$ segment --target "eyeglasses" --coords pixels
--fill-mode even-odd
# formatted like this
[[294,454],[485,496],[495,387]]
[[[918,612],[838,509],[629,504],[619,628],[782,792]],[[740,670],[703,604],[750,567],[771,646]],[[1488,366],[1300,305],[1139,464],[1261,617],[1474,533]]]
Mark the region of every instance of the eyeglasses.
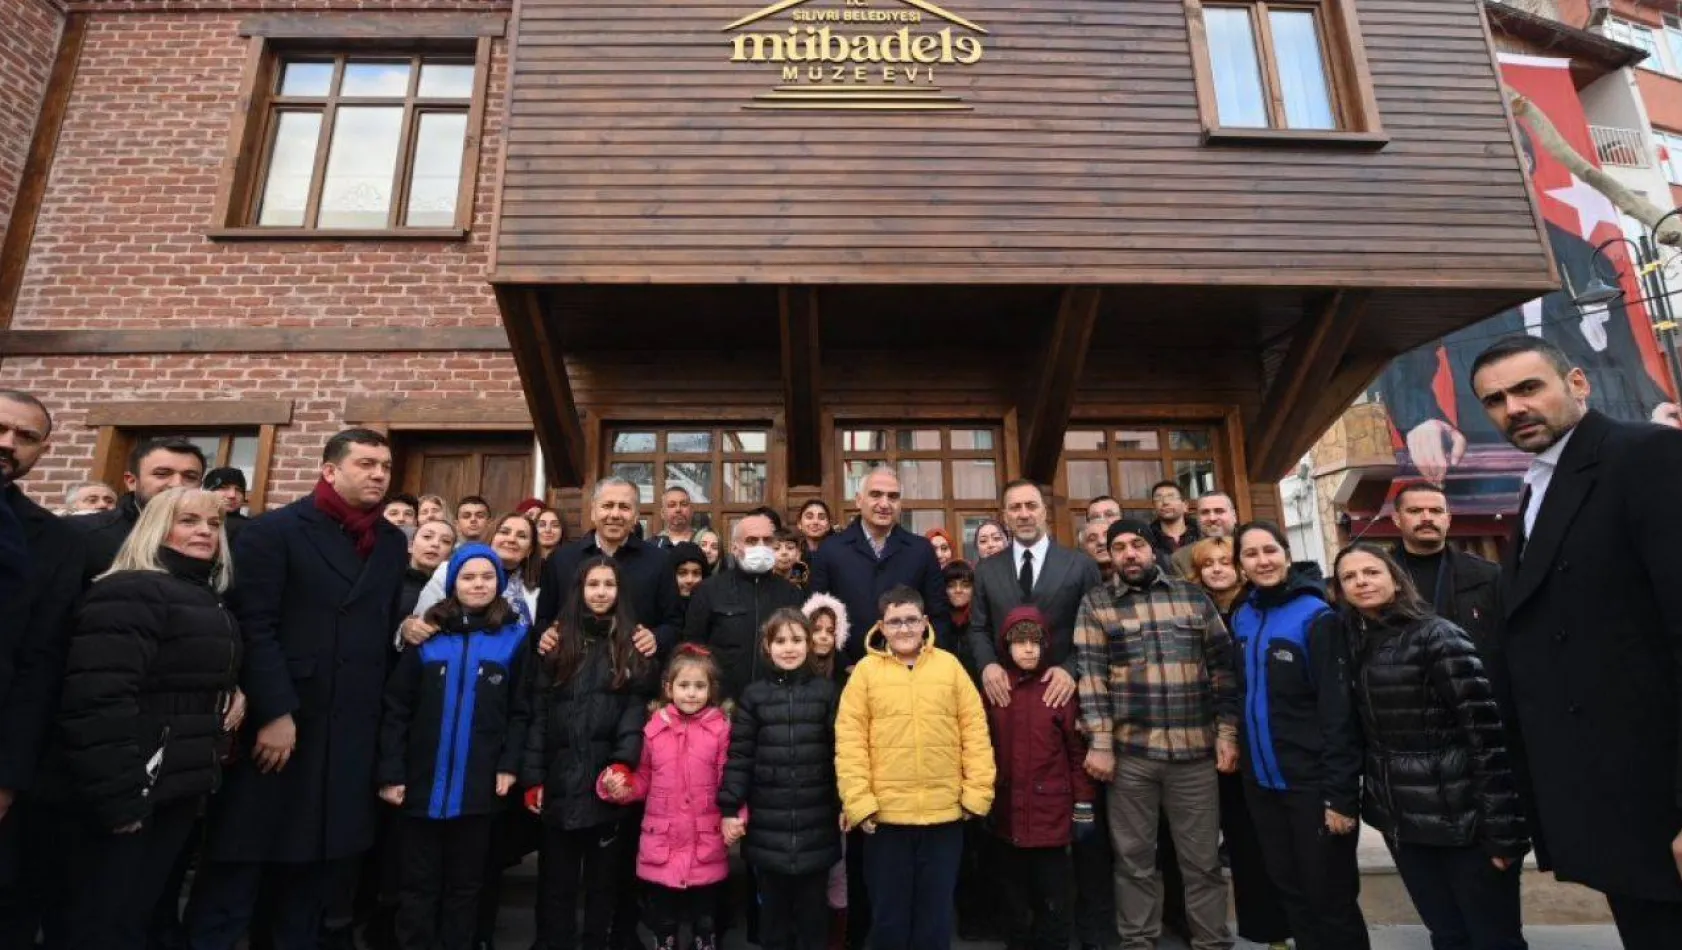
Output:
[[916,630],[922,628],[926,622],[925,618],[919,617],[918,618],[901,620],[883,621],[881,625],[885,630]]

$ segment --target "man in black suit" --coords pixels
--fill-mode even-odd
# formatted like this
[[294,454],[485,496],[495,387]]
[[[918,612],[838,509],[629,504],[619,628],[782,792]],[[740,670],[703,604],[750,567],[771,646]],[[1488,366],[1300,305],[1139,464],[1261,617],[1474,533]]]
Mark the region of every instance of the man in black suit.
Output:
[[1046,704],[1056,707],[1068,702],[1075,693],[1073,634],[1076,615],[1083,595],[1103,582],[1096,562],[1086,555],[1053,542],[1047,532],[1048,514],[1040,488],[1034,482],[1021,478],[1006,485],[1003,495],[1003,519],[1014,537],[1008,549],[980,562],[975,571],[975,589],[969,628],[970,644],[988,702],[1001,707],[1009,705],[1011,688],[1008,674],[999,661],[996,625],[1015,607],[1031,602],[1044,613],[1050,624],[1045,660]]
[[32,866],[35,858],[57,849],[43,820],[31,820],[28,795],[58,698],[72,608],[81,590],[85,541],[69,524],[28,499],[15,483],[29,472],[47,449],[52,427],[51,415],[35,396],[16,390],[0,390],[0,617],[6,618],[0,625],[0,947],[32,947],[38,920],[47,909],[35,888],[43,879]]
[[1500,339],[1478,356],[1469,371],[1473,389],[1495,427],[1516,447],[1533,455],[1500,585],[1505,619],[1489,664],[1514,738],[1515,770],[1526,788],[1539,862],[1562,878],[1605,892],[1624,943],[1629,950],[1674,950],[1682,933],[1682,779],[1679,774],[1682,717],[1682,569],[1682,497],[1670,489],[1682,475],[1682,432],[1652,424],[1618,422],[1589,407],[1590,382],[1559,348],[1530,336]]
[[396,627],[407,555],[404,534],[381,516],[391,473],[391,452],[384,435],[353,428],[335,435],[325,446],[320,479],[311,495],[255,519],[244,529],[233,553],[236,587],[230,600],[246,647],[239,681],[248,699],[247,723],[237,741],[239,760],[227,770],[223,787],[210,806],[206,849],[187,912],[189,943],[196,950],[233,950],[249,926],[261,885],[273,901],[270,946],[275,950],[316,950],[330,883],[342,879],[342,866],[372,847],[379,803],[372,791],[379,719],[392,630]]

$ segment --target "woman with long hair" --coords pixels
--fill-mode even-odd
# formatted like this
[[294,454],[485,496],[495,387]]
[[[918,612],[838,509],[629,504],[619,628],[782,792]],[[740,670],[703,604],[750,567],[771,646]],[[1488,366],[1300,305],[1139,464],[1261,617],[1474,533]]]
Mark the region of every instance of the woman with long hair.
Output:
[[827,503],[821,499],[810,499],[801,506],[796,519],[796,527],[803,537],[807,556],[815,552],[835,531],[834,518]]
[[56,843],[65,851],[70,885],[66,947],[108,950],[144,950],[149,922],[206,799],[218,785],[221,757],[244,715],[244,701],[236,686],[243,651],[238,625],[223,601],[233,576],[219,495],[195,488],[173,488],[149,501],[108,571],[96,580],[79,606],[70,638],[51,760],[62,766],[75,816]]
[[534,518],[540,562],[545,562],[565,541],[565,528],[564,519],[557,509],[545,506],[538,510]]
[[1384,549],[1359,542],[1342,551],[1334,562],[1333,581],[1343,632],[1350,645],[1355,702],[1364,732],[1364,817],[1383,834],[1405,885],[1436,946],[1496,950],[1524,949],[1520,903],[1520,867],[1530,845],[1508,760],[1502,719],[1475,645],[1465,631],[1429,610],[1406,573]]
[[989,518],[982,521],[976,529],[974,538],[978,553],[978,560],[984,559],[1007,549],[1009,545],[1010,534],[1001,520]]
[[1351,703],[1346,642],[1316,574],[1292,564],[1287,539],[1275,524],[1256,522],[1242,526],[1236,534],[1239,565],[1252,588],[1235,611],[1232,625],[1241,702],[1240,737],[1244,793],[1269,872],[1285,910],[1298,950],[1367,950],[1371,944],[1358,900],[1360,884],[1357,859],[1361,756],[1359,725]]
[[[1289,920],[1269,876],[1263,851],[1245,800],[1244,781],[1238,773],[1218,775],[1222,836],[1226,845],[1239,937],[1278,950],[1285,950],[1290,934]],[[1191,580],[1201,587],[1216,605],[1228,627],[1248,588],[1236,562],[1231,539],[1209,538],[1196,542],[1190,550]]]

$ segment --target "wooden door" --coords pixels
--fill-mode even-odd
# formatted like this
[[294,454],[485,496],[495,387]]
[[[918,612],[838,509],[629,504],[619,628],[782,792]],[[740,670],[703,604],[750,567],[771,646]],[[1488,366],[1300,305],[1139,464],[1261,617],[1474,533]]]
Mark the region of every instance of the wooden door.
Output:
[[510,511],[522,500],[531,495],[534,479],[533,443],[531,433],[453,433],[444,437],[428,436],[400,437],[400,472],[398,481],[403,491],[416,495],[439,494],[452,506],[465,496],[481,495],[490,503],[493,514]]

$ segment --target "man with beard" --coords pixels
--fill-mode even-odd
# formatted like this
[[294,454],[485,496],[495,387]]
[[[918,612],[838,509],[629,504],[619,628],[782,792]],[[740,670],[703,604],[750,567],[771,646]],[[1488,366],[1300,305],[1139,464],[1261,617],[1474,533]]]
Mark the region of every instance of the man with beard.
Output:
[[202,451],[197,445],[181,437],[170,436],[142,440],[131,450],[123,478],[125,493],[114,508],[109,511],[72,520],[71,525],[84,534],[87,551],[84,581],[89,582],[109,569],[119,550],[138,520],[141,509],[156,495],[170,488],[200,486],[206,471],[206,461]]
[[[1194,504],[1200,538],[1231,538],[1237,528],[1237,516],[1235,502],[1231,495],[1221,490],[1212,490],[1199,497]],[[1171,560],[1174,571],[1180,577],[1196,582],[1191,561],[1192,546],[1183,546],[1174,552]]]
[[1504,619],[1489,657],[1492,683],[1498,691],[1541,868],[1605,893],[1623,941],[1628,950],[1673,950],[1682,931],[1682,665],[1682,561],[1675,550],[1682,535],[1682,495],[1654,488],[1682,479],[1682,432],[1644,422],[1617,422],[1590,407],[1590,379],[1558,347],[1526,335],[1501,339],[1476,357],[1470,382],[1492,424],[1517,448],[1532,455],[1512,541],[1503,560],[1500,588]]
[[1392,518],[1401,534],[1401,542],[1394,552],[1399,563],[1408,571],[1422,598],[1439,614],[1468,632],[1482,651],[1493,648],[1492,637],[1497,626],[1499,567],[1481,557],[1449,548],[1447,541],[1452,518],[1446,494],[1436,486],[1425,483],[1411,483],[1400,490],[1394,498]]
[[35,888],[45,877],[34,868],[35,862],[57,852],[59,846],[47,832],[48,821],[32,820],[28,795],[52,717],[63,670],[72,607],[81,590],[85,541],[69,524],[28,499],[15,483],[31,471],[47,449],[53,425],[46,407],[33,395],[17,390],[0,390],[0,615],[6,618],[0,626],[0,947],[32,947],[39,917],[52,911]]

